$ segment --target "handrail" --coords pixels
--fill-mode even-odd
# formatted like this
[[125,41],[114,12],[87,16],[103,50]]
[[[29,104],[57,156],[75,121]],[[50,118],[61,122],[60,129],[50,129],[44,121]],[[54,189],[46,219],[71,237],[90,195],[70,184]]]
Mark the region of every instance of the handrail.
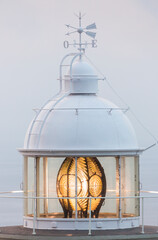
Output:
[[[42,122],[39,133],[38,132],[39,137],[38,135],[37,147],[37,149],[40,141],[40,137],[45,123],[51,111],[51,109],[49,109]],[[66,92],[60,97],[59,98],[54,104],[53,102],[53,107],[54,107],[65,97],[70,93],[68,92]]]
[[[66,55],[62,58],[62,59],[60,63],[60,69],[59,73],[60,87],[60,91],[62,91],[62,80],[63,82],[62,73],[62,67],[66,65],[63,65],[63,63],[65,60],[67,58],[71,56],[73,56],[79,53],[70,53]],[[70,66],[69,64],[68,66]]]
[[[89,220],[88,235],[91,235],[92,230],[91,227],[91,200],[93,199],[105,199],[103,200],[110,199],[141,199],[142,205],[141,209],[142,217],[141,215],[142,223],[141,233],[144,234],[144,200],[147,199],[151,198],[154,199],[158,198],[158,196],[124,196],[118,197],[120,196],[112,197],[39,197],[31,196],[33,197],[21,196],[14,196],[0,195],[0,199],[6,198],[21,199],[30,199],[34,200],[33,209],[34,213],[33,220],[33,230],[32,234],[36,234],[35,229],[36,216],[36,212],[35,203],[37,199],[49,199],[53,200],[60,199],[76,199],[74,200],[81,199],[88,199],[90,200],[89,203]],[[22,191],[11,191],[9,192],[0,192],[0,194],[7,193],[11,193],[24,192]],[[151,191],[149,192],[153,192],[155,191]],[[158,192],[155,193],[158,194]],[[143,192],[145,191],[140,191]]]

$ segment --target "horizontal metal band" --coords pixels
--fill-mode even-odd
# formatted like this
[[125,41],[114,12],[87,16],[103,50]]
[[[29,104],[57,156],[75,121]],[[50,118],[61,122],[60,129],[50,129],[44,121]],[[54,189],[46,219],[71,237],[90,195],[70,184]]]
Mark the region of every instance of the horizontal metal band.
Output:
[[77,157],[96,156],[96,157],[103,156],[136,156],[142,153],[143,151],[143,149],[139,149],[115,150],[63,150],[65,149],[61,150],[41,149],[18,149],[18,150],[23,156],[38,157],[59,157],[63,157],[72,156]]

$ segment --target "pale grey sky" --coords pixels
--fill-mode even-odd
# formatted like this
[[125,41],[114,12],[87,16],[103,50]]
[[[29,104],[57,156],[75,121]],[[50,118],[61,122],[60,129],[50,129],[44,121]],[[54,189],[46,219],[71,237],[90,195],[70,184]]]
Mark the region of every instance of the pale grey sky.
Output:
[[[87,54],[91,59],[104,74],[117,91],[133,110],[138,117],[153,134],[158,138],[158,93],[157,95],[158,84],[158,0],[64,0],[0,0],[0,104],[1,113],[0,126],[0,142],[1,162],[21,164],[22,158],[16,149],[22,147],[25,133],[30,122],[34,115],[33,108],[40,107],[44,102],[58,92],[58,69],[61,58],[69,52],[74,51],[73,48],[63,49],[63,40],[73,40],[73,37],[65,37],[66,29],[65,24],[77,25],[78,21],[74,14],[80,11],[87,14],[83,20],[83,24],[87,25],[96,21],[97,29],[97,34],[98,48],[95,49],[87,48]],[[154,142],[150,137],[135,121],[128,113],[128,115],[137,131],[138,138],[140,142],[140,146],[148,146]],[[122,105],[119,100],[108,87],[106,82],[100,82],[100,95],[111,100],[117,105]],[[158,147],[148,152],[155,157],[158,153]]]

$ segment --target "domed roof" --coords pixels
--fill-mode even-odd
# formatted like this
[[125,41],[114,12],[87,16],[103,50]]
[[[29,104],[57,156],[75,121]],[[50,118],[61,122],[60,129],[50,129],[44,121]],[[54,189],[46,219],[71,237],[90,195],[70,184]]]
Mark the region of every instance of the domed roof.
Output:
[[55,156],[52,154],[61,155],[79,156],[91,155],[96,156],[100,154],[105,155],[118,155],[122,150],[122,154],[133,152],[137,153],[139,151],[135,134],[132,126],[128,119],[121,109],[109,101],[99,97],[96,94],[98,82],[98,78],[94,70],[91,65],[81,59],[78,60],[70,66],[70,70],[67,75],[65,75],[66,80],[65,85],[66,90],[55,98],[47,102],[43,108],[41,108],[31,123],[26,134],[23,152],[32,152],[38,154],[42,152],[46,155]]
[[[97,76],[97,74],[96,74],[94,69],[88,62],[84,61],[81,59],[80,59],[74,63],[72,67],[72,74],[75,75],[79,76],[82,75]],[[69,73],[70,75],[70,71],[69,69]]]
[[24,149],[29,149],[57,151],[63,152],[66,151],[107,151],[134,150],[138,148],[137,142],[134,130],[125,114],[116,106],[110,102],[97,96],[94,94],[87,94],[83,95],[75,94],[71,94],[63,98],[59,98],[54,105],[54,101],[49,101],[39,112],[31,124],[26,134],[24,146]]
[[93,67],[88,63],[81,58],[82,59],[80,59],[72,64],[72,69],[71,66],[68,72],[65,76],[65,91],[71,91],[71,93],[97,93],[98,87],[98,78]]

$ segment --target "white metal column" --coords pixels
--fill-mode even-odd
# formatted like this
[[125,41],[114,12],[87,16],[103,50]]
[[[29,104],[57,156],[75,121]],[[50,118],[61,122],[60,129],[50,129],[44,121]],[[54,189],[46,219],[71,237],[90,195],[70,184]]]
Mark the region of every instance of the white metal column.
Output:
[[44,213],[47,217],[48,215],[48,198],[47,200],[48,194],[48,160],[45,156],[43,159],[43,187],[44,197],[46,197],[44,200]]
[[36,176],[37,163],[37,159],[35,156],[34,161],[34,209],[33,224],[33,233],[31,233],[35,235],[36,233],[35,229],[36,227],[36,217],[37,213],[36,215],[37,208],[36,203],[36,196],[37,198],[36,194],[37,196],[36,191],[37,193],[36,189],[37,191]]
[[[121,157],[119,156],[118,160],[119,158],[119,196],[122,197],[121,184]],[[122,211],[121,204],[122,206],[121,202],[122,204],[122,200],[123,199],[119,198],[119,217],[121,220],[122,216]]]
[[75,218],[77,218],[77,157],[75,157]]
[[[27,197],[28,197],[28,157],[25,156],[23,162],[23,184],[24,196]],[[27,216],[28,212],[28,199],[24,199],[24,216]]]

